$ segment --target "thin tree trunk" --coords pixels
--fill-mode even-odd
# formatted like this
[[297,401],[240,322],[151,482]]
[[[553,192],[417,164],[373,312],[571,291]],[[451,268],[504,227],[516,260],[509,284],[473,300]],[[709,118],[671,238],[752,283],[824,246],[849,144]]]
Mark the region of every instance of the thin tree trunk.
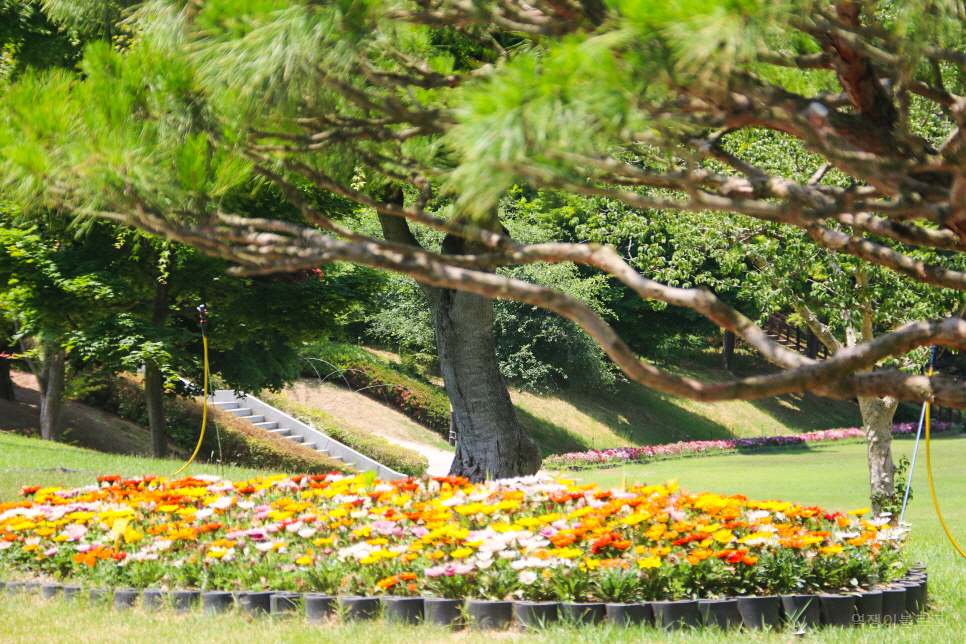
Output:
[[[167,455],[168,441],[165,422],[163,402],[163,380],[160,366],[148,360],[145,365],[144,390],[151,438],[153,455],[157,458],[162,458]],[[153,310],[151,322],[161,332],[164,328],[169,314],[168,299],[169,286],[166,281],[159,281],[156,286]]]
[[891,453],[892,431],[893,421],[898,401],[891,398],[872,398],[860,397],[859,402],[867,444],[868,463],[870,476],[870,498],[873,509],[877,515],[882,512],[884,507],[895,495],[894,484],[894,476],[895,468]]
[[[519,422],[500,371],[493,338],[493,302],[481,296],[460,291],[432,287],[419,284],[431,308],[438,354],[445,387],[451,403],[457,435],[457,450],[450,471],[451,475],[464,476],[473,481],[520,476],[534,473],[540,468],[541,456],[536,442],[526,434]],[[380,214],[379,218],[387,241],[419,246],[405,219]],[[443,252],[457,254],[462,251],[462,239],[447,237],[443,244]],[[400,191],[395,196],[401,203],[402,195]]]
[[63,407],[63,394],[65,385],[66,357],[65,349],[58,345],[53,345],[44,348],[43,363],[41,371],[38,375],[38,381],[40,388],[40,426],[42,439],[54,441],[60,439]]
[[0,400],[16,401],[14,384],[11,377],[11,370],[10,361],[7,356],[12,355],[14,351],[14,344],[8,341],[8,346],[4,347],[0,343]]

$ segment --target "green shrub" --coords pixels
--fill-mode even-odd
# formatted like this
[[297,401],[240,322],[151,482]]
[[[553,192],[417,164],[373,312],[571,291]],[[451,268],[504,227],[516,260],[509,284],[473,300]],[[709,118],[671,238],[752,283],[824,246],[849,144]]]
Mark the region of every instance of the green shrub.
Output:
[[327,377],[328,381],[347,384],[350,388],[378,401],[390,403],[415,421],[447,438],[449,430],[449,400],[442,388],[403,372],[403,368],[393,363],[383,362],[364,349],[350,345],[329,342],[310,345],[306,348],[305,356],[313,366],[303,371],[303,375]]
[[292,402],[283,395],[271,394],[264,394],[261,399],[366,456],[386,466],[403,474],[418,477],[424,474],[428,466],[427,457],[413,450],[393,444],[383,437],[363,432],[339,423],[329,415],[317,409]]

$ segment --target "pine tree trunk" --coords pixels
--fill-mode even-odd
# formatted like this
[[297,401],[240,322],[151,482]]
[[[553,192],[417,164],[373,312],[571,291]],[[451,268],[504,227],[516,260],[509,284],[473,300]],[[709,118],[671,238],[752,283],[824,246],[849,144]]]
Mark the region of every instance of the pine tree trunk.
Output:
[[42,439],[54,441],[60,439],[63,407],[63,395],[65,384],[66,362],[66,355],[64,349],[59,346],[51,346],[44,349],[42,372],[38,379],[40,386],[40,426]]
[[894,497],[894,476],[895,468],[891,452],[893,418],[899,401],[891,398],[872,398],[860,397],[859,402],[866,438],[871,491],[870,498],[874,512],[878,515],[886,502]]
[[[153,456],[157,458],[164,458],[167,454],[168,440],[165,423],[163,403],[163,379],[160,367],[149,360],[145,365],[144,389],[152,446]],[[165,281],[159,280],[156,286],[151,323],[161,332],[165,327],[169,313],[168,300],[169,284]]]
[[540,468],[541,456],[537,444],[522,429],[500,371],[493,338],[493,301],[477,295],[451,290],[441,290],[431,301],[437,349],[444,381],[453,409],[457,434],[457,450],[449,473],[478,481],[532,474]]
[[[499,370],[493,335],[493,306],[491,300],[465,292],[420,285],[431,309],[438,355],[445,387],[451,403],[456,430],[457,450],[449,473],[453,475],[464,476],[475,482],[491,479],[512,477],[536,473],[541,463],[541,456],[536,442],[526,434],[519,422],[505,383]],[[419,246],[405,219],[380,214],[379,218],[386,239],[398,243]],[[448,236],[443,244],[443,253],[458,254],[462,251],[462,240]],[[401,204],[403,194],[398,191],[394,198]]]

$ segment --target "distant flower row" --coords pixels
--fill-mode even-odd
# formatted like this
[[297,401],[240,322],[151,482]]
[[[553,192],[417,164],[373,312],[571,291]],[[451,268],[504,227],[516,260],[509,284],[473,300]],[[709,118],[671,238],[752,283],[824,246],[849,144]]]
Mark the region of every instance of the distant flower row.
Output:
[[[600,450],[591,450],[551,456],[544,460],[544,467],[553,470],[604,467],[630,462],[646,462],[660,458],[715,452],[723,452],[766,447],[778,447],[861,438],[865,436],[863,428],[843,428],[790,435],[703,441],[686,441],[669,444],[637,447],[624,447]],[[899,423],[892,426],[893,435],[914,434],[919,426],[915,423]],[[943,432],[951,430],[958,426],[951,422],[932,422],[931,432]]]

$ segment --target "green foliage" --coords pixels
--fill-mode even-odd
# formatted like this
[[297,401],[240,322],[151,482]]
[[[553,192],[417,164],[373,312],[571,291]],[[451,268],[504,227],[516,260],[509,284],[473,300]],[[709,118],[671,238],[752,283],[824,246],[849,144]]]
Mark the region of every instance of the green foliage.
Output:
[[84,42],[75,31],[62,29],[57,21],[52,19],[49,13],[43,10],[40,3],[32,0],[1,0],[0,5],[0,83],[17,79],[28,68],[41,70],[53,67],[73,68],[81,58]]
[[393,444],[383,437],[360,431],[336,421],[333,417],[318,409],[294,403],[283,395],[268,394],[262,396],[266,402],[379,463],[408,476],[422,477],[428,466],[428,459],[414,450]]

